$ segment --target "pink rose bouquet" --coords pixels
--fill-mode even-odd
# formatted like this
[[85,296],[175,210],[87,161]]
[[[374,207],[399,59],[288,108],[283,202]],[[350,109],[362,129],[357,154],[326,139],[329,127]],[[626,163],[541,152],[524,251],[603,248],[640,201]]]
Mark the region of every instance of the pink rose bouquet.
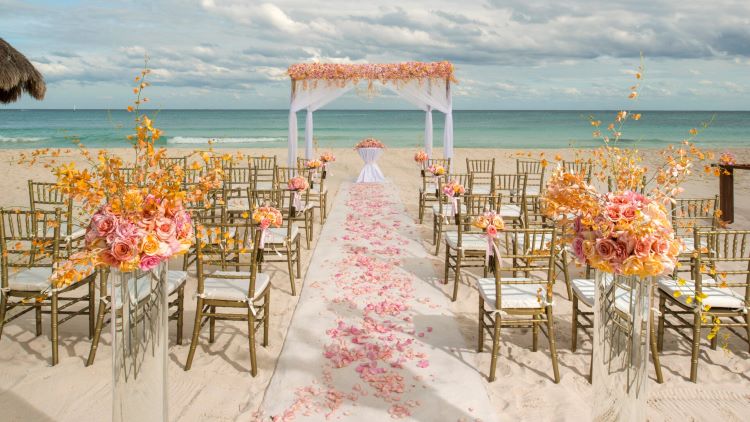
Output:
[[328,163],[335,162],[336,160],[335,156],[330,152],[324,152],[319,158],[320,161],[325,165]]
[[452,198],[460,196],[465,194],[465,190],[464,186],[460,184],[453,180],[452,180],[443,186],[443,193],[447,196]]
[[414,154],[414,160],[417,164],[421,165],[425,163],[429,158],[429,156],[422,150],[419,151]]
[[434,176],[440,176],[445,174],[446,170],[443,166],[439,165],[433,165],[429,166],[428,171]]
[[306,167],[309,169],[317,169],[324,165],[322,161],[313,159],[314,160],[310,160],[306,163]]
[[293,191],[300,192],[307,190],[309,186],[307,179],[301,176],[297,176],[292,178],[288,182],[288,189]]

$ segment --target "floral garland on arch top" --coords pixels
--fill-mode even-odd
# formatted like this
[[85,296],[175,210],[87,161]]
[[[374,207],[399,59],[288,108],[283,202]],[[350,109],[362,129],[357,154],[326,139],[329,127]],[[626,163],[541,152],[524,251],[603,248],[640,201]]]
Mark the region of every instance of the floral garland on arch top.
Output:
[[330,84],[335,82],[339,85],[344,85],[351,81],[356,84],[361,80],[368,80],[370,85],[377,80],[384,84],[389,81],[396,82],[403,82],[412,80],[439,79],[446,80],[456,83],[458,82],[454,75],[454,68],[453,63],[446,61],[438,62],[408,62],[384,64],[350,64],[328,63],[298,63],[289,66],[287,73],[293,81],[301,81],[303,89],[307,89],[311,80],[314,85],[319,81],[326,81]]

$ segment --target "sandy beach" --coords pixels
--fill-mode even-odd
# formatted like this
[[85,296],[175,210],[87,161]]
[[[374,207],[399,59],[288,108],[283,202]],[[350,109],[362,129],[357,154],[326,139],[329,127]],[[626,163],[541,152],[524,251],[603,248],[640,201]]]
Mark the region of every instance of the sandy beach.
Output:
[[[111,399],[110,385],[110,333],[104,333],[95,364],[88,368],[84,367],[90,344],[85,319],[80,318],[62,326],[60,333],[61,349],[60,364],[50,368],[50,345],[47,324],[41,337],[34,337],[34,316],[30,314],[5,326],[0,345],[0,421],[100,421],[109,419]],[[267,348],[258,347],[259,375],[250,377],[245,325],[228,321],[217,323],[217,339],[213,345],[204,340],[199,346],[191,371],[182,370],[189,348],[189,340],[178,346],[174,344],[175,325],[170,324],[169,375],[170,419],[176,421],[219,421],[250,420],[259,408],[276,366],[299,296],[291,296],[283,265],[270,266],[272,289],[270,344]],[[516,330],[503,335],[496,382],[488,383],[485,377],[489,367],[490,353],[481,353],[472,364],[481,375],[493,408],[502,420],[578,421],[586,419],[593,392],[587,379],[591,347],[588,336],[579,334],[579,349],[574,353],[570,351],[571,302],[567,300],[564,283],[555,284],[556,332],[561,375],[560,385],[552,382],[547,342],[542,340],[539,352],[531,352],[531,335]],[[726,349],[710,350],[704,336],[699,366],[699,383],[689,383],[690,358],[688,341],[667,332],[662,357],[665,384],[657,384],[650,364],[649,421],[745,420],[750,412],[750,354],[747,345],[730,335]],[[0,207],[28,207],[27,180],[52,181],[49,170],[40,165],[30,167],[14,163],[20,150],[0,150],[0,176],[4,181]],[[418,170],[412,159],[413,149],[387,149],[379,162],[384,175],[397,190],[410,216],[417,217]],[[473,271],[462,282],[458,300],[451,305],[467,349],[472,349],[476,343],[477,293],[470,280],[479,272]],[[327,180],[331,204],[343,182],[354,181],[363,163],[353,149],[331,149],[337,159]],[[515,150],[456,148],[453,169],[464,170],[466,157],[496,159],[495,173],[515,173]],[[750,229],[750,172],[736,172],[735,177],[735,221],[731,227]],[[686,197],[705,197],[718,194],[718,180],[712,176],[702,176],[703,168],[696,168],[694,178],[684,185]],[[184,339],[189,339],[195,308],[195,278],[191,275],[187,284]],[[239,149],[243,154],[276,155],[281,163],[286,159],[286,149]],[[431,251],[431,221],[428,216],[419,233],[424,247]],[[568,149],[543,151],[550,161],[557,154],[572,159],[574,151]],[[750,162],[750,149],[736,149],[737,162]],[[442,258],[429,254],[435,273],[442,274]],[[312,254],[312,249],[303,253],[303,275]],[[180,155],[191,150],[170,149],[170,155]],[[658,160],[657,154],[647,154],[648,160]],[[540,151],[526,151],[537,157]],[[129,150],[117,151],[127,157]],[[235,149],[218,149],[234,153]],[[75,156],[61,160],[78,160]]]

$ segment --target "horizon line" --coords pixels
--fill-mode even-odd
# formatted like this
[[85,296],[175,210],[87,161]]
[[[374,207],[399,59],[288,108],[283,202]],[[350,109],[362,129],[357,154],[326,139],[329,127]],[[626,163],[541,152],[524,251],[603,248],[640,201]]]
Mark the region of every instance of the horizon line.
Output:
[[[166,110],[175,111],[288,111],[288,108],[149,108],[140,110],[149,112]],[[594,111],[619,111],[623,109],[606,108],[554,109],[510,109],[488,108],[486,109],[476,108],[453,109],[454,112],[459,111],[533,111],[537,112],[542,111],[569,111],[573,112]],[[126,109],[118,107],[118,108],[101,107],[99,108],[77,108],[74,110],[70,108],[0,108],[0,111],[67,111],[126,111]],[[635,111],[681,112],[750,112],[750,109],[667,109],[647,108],[645,109],[631,109]],[[337,109],[326,109],[316,110],[316,112],[327,111],[334,111],[338,112],[343,111],[396,111],[401,112],[405,111],[424,112],[421,110],[412,108],[406,109],[386,109],[382,108],[366,109],[349,108]],[[437,114],[443,114],[438,111]],[[300,113],[304,111],[300,109]]]

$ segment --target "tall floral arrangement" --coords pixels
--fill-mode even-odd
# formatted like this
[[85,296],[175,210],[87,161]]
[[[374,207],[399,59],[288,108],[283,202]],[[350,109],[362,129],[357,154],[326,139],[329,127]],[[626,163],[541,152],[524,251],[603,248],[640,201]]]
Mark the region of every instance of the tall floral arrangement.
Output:
[[[600,183],[609,186],[611,191],[600,192],[595,185],[587,181],[585,173],[567,170],[559,165],[553,172],[541,200],[545,214],[568,229],[565,238],[570,244],[577,260],[603,271],[621,275],[656,276],[670,273],[675,269],[682,242],[675,236],[666,208],[682,191],[681,184],[691,174],[696,162],[712,158],[713,154],[701,150],[692,142],[699,132],[696,128],[689,131],[690,136],[678,146],[670,146],[661,152],[662,164],[651,173],[644,163],[644,153],[636,148],[624,148],[619,146],[624,124],[630,120],[639,121],[642,114],[619,111],[604,130],[601,121],[590,117],[594,137],[601,139],[603,145],[593,150],[588,158],[577,157],[576,164],[591,163],[596,170],[593,175]],[[630,87],[629,98],[635,100],[638,96],[643,70],[642,65],[635,74],[636,84]]]
[[[56,179],[56,188],[73,199],[83,203],[83,212],[91,216],[85,232],[83,248],[58,267],[51,277],[55,286],[65,286],[77,281],[98,267],[111,267],[122,271],[149,270],[172,257],[186,252],[195,241],[193,222],[185,206],[186,202],[204,202],[209,191],[219,187],[223,176],[220,164],[207,152],[196,152],[189,155],[193,160],[190,168],[201,171],[202,175],[190,189],[185,189],[185,170],[179,164],[168,164],[165,149],[155,147],[163,132],[154,126],[154,121],[140,109],[148,100],[143,91],[151,84],[147,81],[150,72],[146,67],[135,79],[135,99],[132,105],[127,107],[128,112],[134,114],[134,133],[126,137],[133,149],[133,161],[128,162],[104,149],[94,154],[78,141],[78,150],[88,167],[80,168],[74,163],[51,166]],[[32,154],[34,160],[59,156],[59,152],[46,152]]]

